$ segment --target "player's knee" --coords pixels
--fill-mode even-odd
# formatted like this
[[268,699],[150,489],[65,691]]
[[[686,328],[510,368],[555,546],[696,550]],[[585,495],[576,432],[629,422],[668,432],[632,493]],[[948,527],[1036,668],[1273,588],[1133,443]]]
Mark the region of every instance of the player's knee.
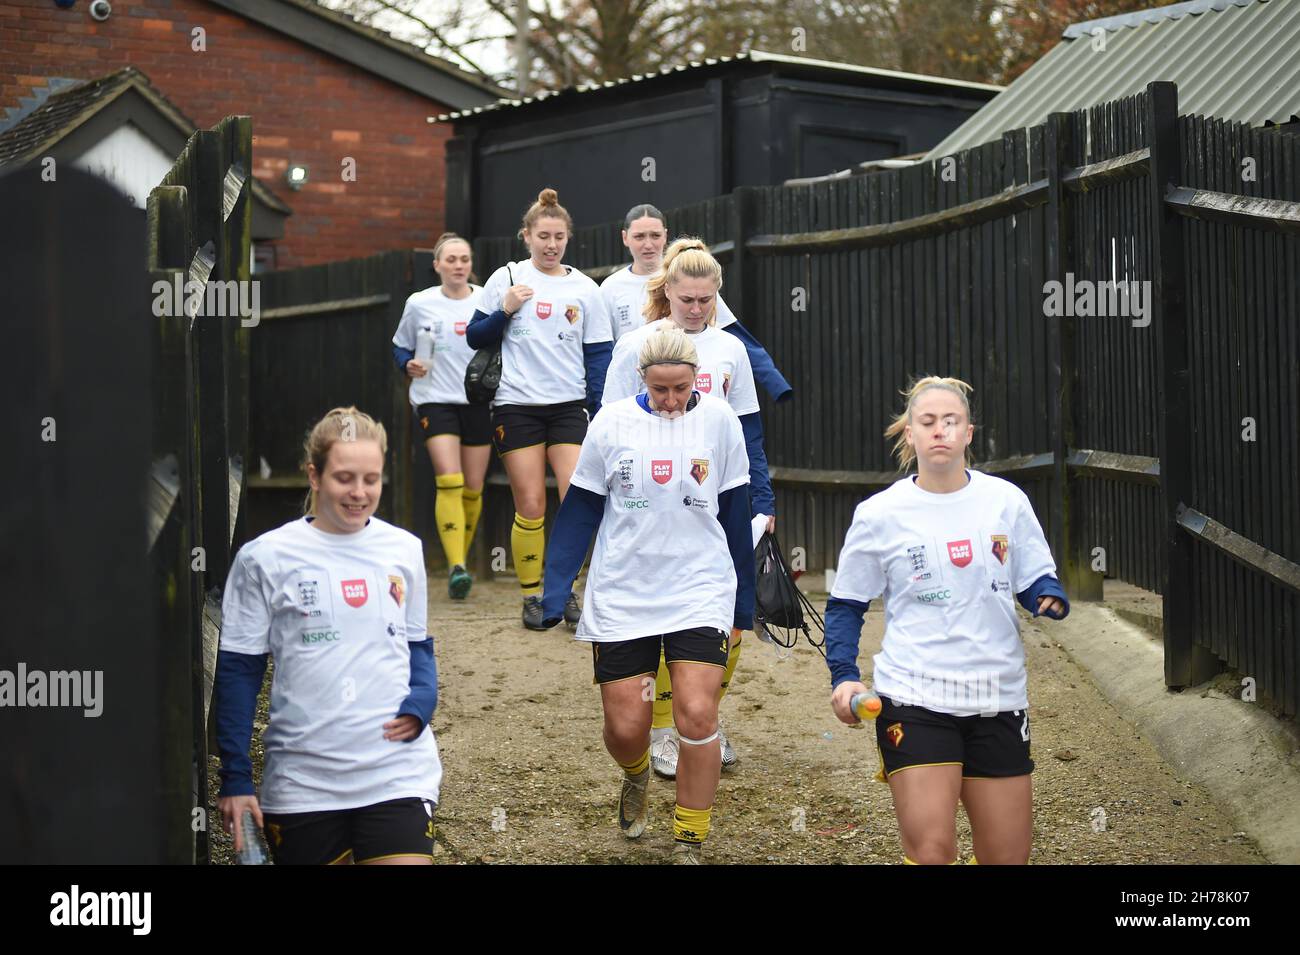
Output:
[[918,865],[950,865],[957,856],[956,846],[951,842],[941,839],[927,839],[905,850],[906,856]]
[[545,516],[545,494],[536,495],[528,494],[517,496],[516,501],[516,513],[521,517],[533,521],[541,519]]
[[648,739],[651,720],[648,707],[646,713],[612,713],[606,714],[605,723],[605,734],[610,741],[621,744],[630,745],[644,738]]
[[679,692],[673,696],[673,711],[674,723],[680,736],[690,739],[704,739],[717,731],[717,701],[706,698],[683,698]]

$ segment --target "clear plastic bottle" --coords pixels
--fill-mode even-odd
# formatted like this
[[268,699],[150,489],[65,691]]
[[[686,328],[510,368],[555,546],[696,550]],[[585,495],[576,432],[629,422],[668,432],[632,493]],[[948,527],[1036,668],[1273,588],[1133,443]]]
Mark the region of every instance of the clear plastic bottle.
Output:
[[882,706],[880,698],[872,692],[867,692],[854,694],[850,701],[850,708],[861,720],[873,720],[879,716]]
[[261,834],[259,829],[254,821],[251,811],[245,809],[240,822],[242,846],[238,854],[239,865],[266,865],[271,864],[268,854],[262,843]]

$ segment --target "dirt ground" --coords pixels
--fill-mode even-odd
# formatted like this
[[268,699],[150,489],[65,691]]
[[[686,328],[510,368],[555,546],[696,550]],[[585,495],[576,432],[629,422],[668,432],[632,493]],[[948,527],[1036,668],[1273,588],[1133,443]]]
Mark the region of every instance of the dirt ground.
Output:
[[[442,576],[430,578],[430,631],[435,637],[440,677],[439,704],[433,722],[445,770],[437,824],[436,860],[441,863],[663,863],[671,852],[672,781],[652,781],[649,828],[638,841],[623,839],[614,822],[620,771],[602,747],[599,691],[592,685],[591,652],[564,627],[538,634],[522,628],[517,585],[512,578],[476,582],[468,602],[449,601]],[[872,730],[841,725],[830,711],[828,671],[819,653],[803,641],[790,652],[760,642],[750,633],[730,692],[722,705],[723,724],[740,758],[739,769],[722,776],[705,855],[710,863],[898,863],[901,855],[889,788],[871,778],[878,766]],[[1177,778],[1135,728],[1123,720],[1052,638],[1052,628],[1071,624],[1022,618],[1022,632],[1027,651],[1035,794],[1035,835],[1032,861],[1041,864],[1263,863],[1266,859],[1199,787]],[[883,615],[873,606],[864,626],[859,665],[867,675],[883,631]],[[959,811],[959,845],[963,860],[971,855],[969,825]],[[230,862],[228,847],[217,845],[213,861]],[[823,607],[826,594],[808,590],[815,606]],[[253,748],[260,774],[260,740]]]

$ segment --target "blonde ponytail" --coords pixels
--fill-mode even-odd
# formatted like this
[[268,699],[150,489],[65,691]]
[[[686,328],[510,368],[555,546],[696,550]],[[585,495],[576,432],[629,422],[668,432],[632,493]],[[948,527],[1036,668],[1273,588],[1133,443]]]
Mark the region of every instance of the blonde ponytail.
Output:
[[[893,454],[897,458],[899,471],[907,471],[916,459],[915,449],[906,440],[905,428],[910,422],[913,408],[917,399],[925,392],[936,388],[954,393],[961,399],[969,422],[973,424],[968,397],[972,390],[972,386],[961,380],[949,377],[927,376],[914,381],[910,387],[900,392],[901,396],[907,399],[905,408],[884,431],[884,437],[894,439]],[[967,465],[972,463],[972,448],[968,445],[965,453]]]

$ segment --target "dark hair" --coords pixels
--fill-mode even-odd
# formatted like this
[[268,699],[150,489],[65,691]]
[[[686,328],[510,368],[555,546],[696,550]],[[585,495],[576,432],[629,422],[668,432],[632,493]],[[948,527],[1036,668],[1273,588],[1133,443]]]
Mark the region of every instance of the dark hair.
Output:
[[521,228],[518,233],[518,238],[523,239],[525,231],[530,231],[538,219],[544,217],[554,217],[564,221],[569,232],[573,232],[573,222],[568,212],[558,202],[558,194],[554,189],[546,188],[540,191],[537,201],[531,205],[524,215]]
[[640,204],[631,208],[627,213],[625,217],[625,221],[624,230],[629,229],[632,223],[637,219],[644,217],[648,217],[657,219],[666,225],[666,219],[663,213],[656,207],[650,204]]

